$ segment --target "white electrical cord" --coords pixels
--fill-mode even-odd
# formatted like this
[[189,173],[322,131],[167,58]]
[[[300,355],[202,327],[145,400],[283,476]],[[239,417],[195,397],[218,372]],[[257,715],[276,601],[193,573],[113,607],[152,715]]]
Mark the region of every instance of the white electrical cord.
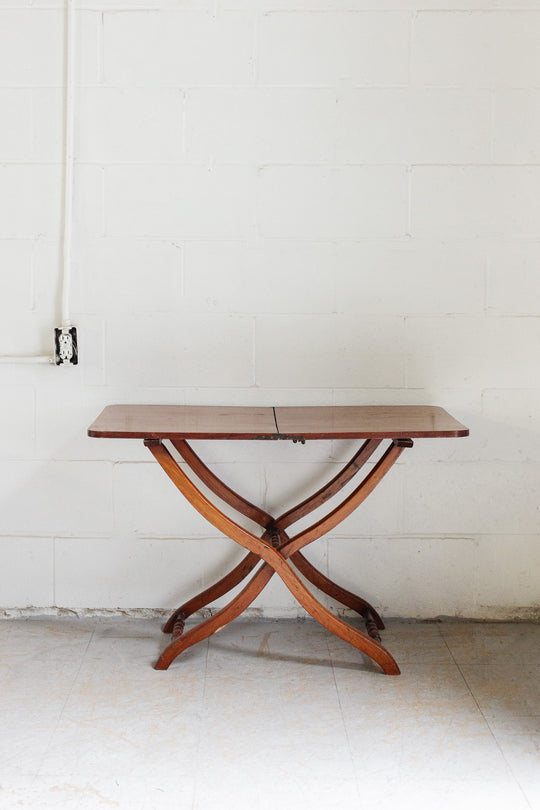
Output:
[[74,59],[74,0],[66,0],[66,83],[65,106],[65,160],[64,195],[63,255],[62,306],[62,326],[71,327],[70,308],[71,271],[73,200],[74,135],[74,88],[75,82]]
[[[65,111],[64,202],[62,275],[62,326],[71,327],[70,308],[72,233],[73,189],[74,145],[74,88],[75,84],[74,69],[74,0],[66,0],[66,29],[65,40],[66,44]],[[0,364],[55,363],[55,356],[30,355],[0,356]]]
[[0,356],[0,364],[51,364],[55,362],[54,357],[48,355],[44,356],[28,355],[26,356],[17,355],[13,356]]

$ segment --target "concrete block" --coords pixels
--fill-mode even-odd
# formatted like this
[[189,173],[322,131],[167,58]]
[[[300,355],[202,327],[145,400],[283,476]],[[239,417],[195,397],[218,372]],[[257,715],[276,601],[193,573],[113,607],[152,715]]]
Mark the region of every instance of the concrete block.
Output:
[[490,94],[486,91],[467,91],[451,89],[387,88],[348,89],[340,91],[337,105],[336,138],[336,154],[341,162],[362,164],[367,163],[468,163],[483,162],[490,157]]
[[534,388],[538,385],[535,367],[536,347],[540,338],[540,325],[536,319],[503,317],[478,319],[463,317],[449,318],[410,318],[406,321],[404,350],[408,353],[407,386],[425,388],[433,390],[459,388],[478,391],[483,388],[500,388],[503,379],[507,388]]
[[[127,403],[150,404],[183,404],[183,392],[172,389],[126,388],[115,388],[108,386],[81,385],[79,381],[70,380],[69,373],[75,369],[66,369],[68,376],[62,385],[63,369],[58,369],[58,374],[46,382],[42,380],[36,390],[36,455],[42,459],[50,458],[59,459],[146,462],[151,461],[151,457],[142,440],[116,439],[100,439],[88,437],[87,429],[106,405]],[[82,344],[86,361],[86,333]]]
[[253,381],[253,326],[251,318],[215,315],[200,316],[184,314],[181,319],[163,313],[158,319],[151,315],[117,318],[108,322],[105,359],[108,385],[144,387],[175,387],[208,386],[212,387],[249,386]]
[[540,162],[540,90],[528,88],[512,90],[496,90],[493,95],[493,161],[499,163],[536,164]]
[[4,319],[9,320],[13,314],[31,310],[33,306],[33,243],[31,239],[21,240],[1,239],[0,244],[0,264],[3,269],[2,286],[2,295],[0,299],[0,311]]
[[61,197],[61,168],[56,166],[18,164],[0,166],[0,238],[28,238],[39,236],[58,237],[60,227]]
[[33,156],[32,131],[32,91],[28,89],[14,89],[0,88],[0,103],[3,114],[4,121],[9,122],[9,125],[4,125],[0,130],[0,161],[5,162],[11,161],[23,162],[31,160]]
[[[190,504],[167,477],[159,465],[153,459],[144,464],[121,463],[115,465],[113,482],[116,530],[119,536],[125,537],[134,533],[139,536],[152,537],[178,537],[185,538],[222,536]],[[261,480],[258,465],[242,465],[242,469],[235,473],[235,464],[225,465],[219,464],[212,467],[219,477],[225,479],[233,488],[242,489],[242,494],[253,502],[261,503]],[[240,485],[236,479],[240,474],[242,481]],[[188,472],[186,465],[182,465],[183,469]]]
[[[295,462],[289,461],[273,461],[266,463],[264,467],[265,483],[265,499],[264,508],[276,517],[284,513],[316,491],[336,474],[336,467],[328,461],[315,464],[299,460]],[[297,527],[295,523],[290,535],[297,533]],[[308,525],[314,521],[310,520]]]
[[183,155],[183,99],[180,91],[172,88],[119,87],[90,87],[82,90],[78,100],[78,118],[76,152],[77,159],[85,162],[108,163],[164,163],[180,161]]
[[434,13],[429,11],[418,12],[413,21],[412,38],[412,80],[414,84],[427,86],[482,87],[518,87],[537,86],[540,81],[540,66],[537,56],[537,45],[540,32],[540,20],[535,11],[507,10],[489,13],[474,11],[467,14],[451,11]]
[[207,162],[250,164],[288,163],[317,163],[331,160],[334,154],[336,98],[335,90],[323,88],[266,88],[233,87],[229,88],[194,88],[186,91],[186,143],[187,159],[191,162]]
[[275,167],[264,168],[260,173],[258,193],[258,218],[261,235],[268,237],[319,239],[382,237],[396,237],[404,235],[407,229],[407,170],[403,167],[381,166],[329,168],[325,167]]
[[[64,8],[33,8],[4,8],[0,10],[0,81],[3,86],[13,87],[46,86],[62,86],[64,77]],[[97,82],[99,78],[99,52],[98,47],[101,17],[100,13],[78,10],[76,34],[78,45],[78,53],[76,79],[78,84]]]
[[403,322],[400,318],[307,317],[267,317],[257,319],[255,353],[256,383],[262,386],[290,388],[331,387],[378,388],[388,385],[400,387],[403,383],[404,359],[402,354]]
[[[333,391],[333,404],[338,405],[390,405],[394,404],[413,405],[425,404],[426,391],[422,389],[396,388],[382,388],[378,389],[374,388],[367,389],[355,388],[335,388]],[[337,458],[342,458],[341,453]]]
[[111,466],[105,462],[49,461],[43,462],[27,461],[0,462],[1,506],[0,535],[64,536],[109,534],[112,527]]
[[411,232],[413,236],[458,238],[492,238],[504,236],[508,238],[536,238],[540,224],[540,215],[535,202],[540,194],[540,167],[510,166],[486,166],[462,167],[440,166],[436,167],[413,167],[412,174],[411,209]]
[[[61,228],[63,183],[63,170],[61,165],[6,164],[0,167],[0,210],[1,214],[0,239],[9,238],[25,239],[32,238],[59,240]],[[85,166],[76,166],[74,174],[74,224],[79,233],[90,233],[94,235],[102,231],[102,219],[103,215],[101,170],[97,167]]]
[[475,596],[479,615],[485,615],[488,610],[492,614],[499,610],[507,610],[512,607],[521,608],[528,605],[535,605],[538,600],[538,581],[537,574],[540,561],[540,546],[536,535],[499,535],[495,534],[479,538],[476,553]]
[[356,85],[405,85],[408,81],[409,18],[407,13],[342,13],[338,12],[318,13],[294,12],[287,9],[287,13],[268,13],[261,19],[259,49],[259,82],[268,85],[326,86],[346,82]]
[[[49,349],[53,347],[54,336],[53,329],[59,324],[61,317],[61,288],[62,266],[62,246],[60,240],[52,238],[44,239],[37,238],[33,244],[33,266],[32,305],[34,320],[41,325],[43,332],[43,340],[47,340]],[[75,268],[72,273],[72,277],[78,277]]]
[[0,20],[0,71],[3,86],[29,86],[33,84],[52,85],[61,84],[63,39],[62,15],[57,11],[28,9],[2,9]]
[[[211,553],[211,545],[209,541],[162,538],[64,538],[55,540],[55,582],[56,604],[63,607],[123,608],[127,609],[143,605],[153,608],[173,609],[190,597],[203,589],[201,576],[204,566],[204,553]],[[214,540],[212,545],[220,541]]]
[[357,313],[389,315],[467,314],[482,314],[484,307],[486,263],[485,249],[479,245],[454,240],[450,243],[436,240],[408,239],[404,240],[383,240],[338,244],[335,261],[336,311],[351,314]]
[[430,463],[404,466],[405,476],[405,532],[433,535],[441,534],[442,526],[445,533],[454,535],[471,534],[536,534],[538,529],[538,514],[540,510],[537,495],[540,478],[538,464],[530,463],[490,462],[472,462],[468,463]]
[[497,241],[488,247],[487,306],[489,311],[499,315],[523,315],[536,316],[540,315],[540,274],[538,270],[540,259],[540,242]]
[[482,413],[488,429],[485,439],[485,454],[490,459],[499,461],[526,462],[540,462],[540,389],[513,390],[503,389],[483,390],[482,397]]
[[[58,367],[44,362],[44,364],[0,364],[0,383],[3,388],[17,386],[51,384],[54,380],[59,389],[65,386],[65,380],[69,379],[71,385],[74,379],[80,381],[80,369],[72,365],[71,370],[74,374],[70,379],[63,375],[59,377],[57,373]],[[33,353],[37,352],[47,354],[51,345],[36,332],[36,342],[32,343],[33,332],[29,340],[24,342],[28,352]],[[20,342],[4,341],[5,336],[10,334],[7,328],[0,336],[0,345],[2,345],[4,354],[25,353],[25,348],[21,348]],[[24,324],[22,331],[26,331],[28,327]]]
[[[65,92],[63,87],[35,87],[31,90],[32,120],[31,130],[32,144],[32,161],[44,163],[64,163],[64,118]],[[78,133],[81,123],[79,104],[81,99],[81,90],[78,88],[75,108],[76,114],[75,132]]]
[[[357,541],[349,539],[329,541],[329,575],[348,589],[361,594],[388,616],[405,616],[425,619],[443,615],[450,616],[470,615],[474,601],[474,574],[475,540],[467,537],[439,538],[396,537]],[[444,580],[444,588],[439,585]]]
[[[87,429],[106,405],[128,401],[124,392],[116,392],[110,388],[81,386],[72,384],[65,386],[60,395],[57,386],[53,384],[41,385],[36,389],[36,456],[42,459],[105,460],[139,460],[146,461],[148,452],[143,446],[142,441],[98,439],[88,437]],[[82,344],[86,364],[86,346],[84,340]]]
[[77,248],[77,239],[84,237],[94,237],[103,235],[105,226],[104,199],[104,170],[98,166],[74,164],[74,189],[73,218],[75,239],[74,244],[74,252]]
[[0,579],[0,607],[5,608],[22,608],[31,606],[46,607],[54,604],[53,577],[53,542],[52,538],[32,537],[0,537],[0,567],[3,573]]
[[109,313],[111,317],[116,315],[123,316],[133,313],[146,313],[151,300],[153,313],[178,311],[181,298],[182,268],[182,249],[176,242],[169,241],[129,238],[101,238],[87,240],[79,248],[78,274],[80,281],[76,309],[90,313]]
[[[351,537],[356,538],[363,537],[384,536],[398,533],[402,530],[403,514],[403,464],[399,462],[394,465],[374,491],[353,513],[328,534],[329,546],[335,538]],[[346,488],[341,492],[341,498],[357,487],[363,478],[372,468],[373,463],[365,466]],[[340,502],[339,494],[336,499],[335,507]],[[343,465],[338,463],[336,470],[340,469]],[[386,448],[390,443],[384,443]]]
[[246,404],[256,406],[272,407],[278,404],[283,406],[323,404],[329,404],[332,398],[331,393],[328,389],[277,389],[268,387],[262,388],[254,386],[247,388],[240,387],[215,389],[209,388],[194,388],[186,392],[186,404],[211,404],[218,399],[225,405],[239,405]]
[[0,459],[13,458],[19,459],[32,457],[34,453],[35,425],[35,406],[34,402],[35,396],[33,386],[20,386],[14,387],[10,386],[3,390],[0,400],[0,421],[3,427],[0,437]]
[[334,276],[336,268],[336,248],[328,242],[304,242],[288,240],[266,240],[262,242],[200,241],[188,242],[185,247],[183,309],[192,312],[241,313],[245,314],[331,312],[334,307]]
[[188,166],[153,166],[112,166],[105,169],[105,210],[106,234],[110,236],[134,235],[140,237],[148,236],[175,239],[241,239],[253,236],[255,225],[255,170],[245,167],[220,167],[208,168]]
[[[50,325],[50,320],[47,313],[33,312],[23,312],[17,314],[16,319],[6,318],[0,322],[0,340],[1,354],[5,356],[20,355],[44,354],[52,353],[52,345]],[[29,383],[29,375],[21,375],[21,382]],[[8,375],[13,369],[6,365],[5,370]]]
[[254,43],[254,22],[252,16],[232,11],[216,15],[202,11],[187,12],[163,9],[154,11],[126,11],[122,13],[106,13],[104,19],[104,49],[105,83],[115,85],[167,86],[174,87],[241,84],[251,84],[254,77],[253,51]]

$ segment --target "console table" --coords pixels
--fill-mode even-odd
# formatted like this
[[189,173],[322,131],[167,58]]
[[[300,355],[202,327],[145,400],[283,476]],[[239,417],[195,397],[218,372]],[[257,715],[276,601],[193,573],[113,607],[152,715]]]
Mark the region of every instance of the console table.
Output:
[[[363,598],[342,588],[313,566],[302,553],[302,549],[327,533],[355,510],[376,487],[405,449],[413,447],[413,439],[468,436],[468,430],[441,408],[432,406],[254,407],[147,405],[112,405],[105,408],[88,430],[90,437],[141,439],[173,483],[201,515],[218,530],[245,548],[248,553],[239,564],[218,582],[186,602],[173,612],[162,630],[173,637],[155,665],[155,669],[166,669],[182,651],[215,633],[241,614],[261,592],[274,574],[279,576],[303,608],[330,631],[368,656],[387,674],[399,674],[399,667],[390,653],[381,643],[380,631],[385,627],[376,609]],[[363,441],[359,449],[334,478],[312,495],[276,518],[234,491],[208,468],[190,446],[189,440],[247,440],[307,442],[314,440],[354,439]],[[375,454],[376,460],[357,487],[325,516],[292,537],[287,531],[289,527],[335,496]],[[197,478],[219,499],[260,526],[262,533],[259,537],[229,518],[203,494],[195,482],[187,475],[166,446],[165,441],[169,442]],[[318,589],[362,616],[366,626],[365,633],[349,625],[322,605],[300,579],[296,571]],[[243,589],[223,608],[184,634],[184,623],[189,616],[230,591],[246,578],[257,569]],[[375,453],[385,440],[389,443],[382,453]]]

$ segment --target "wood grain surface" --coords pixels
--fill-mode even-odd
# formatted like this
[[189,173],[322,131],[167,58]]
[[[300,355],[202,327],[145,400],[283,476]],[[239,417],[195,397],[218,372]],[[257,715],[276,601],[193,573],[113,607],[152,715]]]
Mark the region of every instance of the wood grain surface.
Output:
[[99,438],[198,439],[290,439],[294,440],[352,438],[423,438],[467,436],[469,431],[442,408],[434,406],[324,406],[302,407],[244,407],[145,405],[108,405],[89,429],[88,435]]

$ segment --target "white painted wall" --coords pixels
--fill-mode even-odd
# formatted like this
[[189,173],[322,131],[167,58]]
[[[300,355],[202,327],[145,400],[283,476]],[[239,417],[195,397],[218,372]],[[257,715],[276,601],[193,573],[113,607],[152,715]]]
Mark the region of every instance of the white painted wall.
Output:
[[[195,515],[138,443],[88,439],[85,430],[104,405],[117,402],[225,404],[440,404],[471,427],[470,439],[417,441],[364,507],[311,549],[311,557],[341,583],[366,595],[388,615],[429,617],[441,614],[494,618],[538,616],[540,601],[540,49],[540,0],[78,0],[74,276],[73,310],[80,333],[80,367],[0,366],[0,605],[6,608],[163,608],[175,605],[224,573],[242,554]],[[47,352],[58,313],[62,170],[63,3],[58,0],[3,0],[0,10],[0,251],[2,271],[0,353]],[[285,508],[331,475],[357,448],[352,442],[306,444],[208,443],[198,449],[220,475],[271,512]],[[298,608],[277,580],[255,603],[267,615],[295,615]]]

